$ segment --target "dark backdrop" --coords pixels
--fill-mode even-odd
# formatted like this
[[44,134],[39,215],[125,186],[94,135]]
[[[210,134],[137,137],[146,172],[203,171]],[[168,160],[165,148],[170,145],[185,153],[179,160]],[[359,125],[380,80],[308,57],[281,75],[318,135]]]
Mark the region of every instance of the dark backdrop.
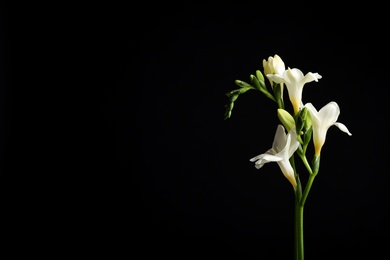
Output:
[[[305,242],[307,259],[341,259],[345,257],[386,255],[387,251],[382,245],[389,231],[388,154],[386,74],[388,53],[384,18],[378,6],[372,9],[355,5],[355,11],[335,9],[320,11],[321,7],[305,6],[283,7],[261,4],[235,4],[227,2],[218,4],[191,4],[99,5],[51,6],[46,13],[36,5],[11,8],[4,12],[2,88],[2,158],[3,176],[12,178],[6,198],[18,200],[10,205],[21,212],[12,214],[23,228],[17,239],[32,244],[41,237],[31,251],[70,254],[81,248],[84,254],[111,255],[117,254],[170,257],[180,259],[207,257],[255,259],[293,259],[293,190],[275,163],[266,164],[260,171],[248,160],[270,148],[278,121],[274,103],[257,92],[248,92],[238,98],[231,119],[224,120],[225,93],[236,88],[235,79],[249,81],[249,75],[262,68],[262,60],[278,53],[288,67],[321,74],[324,78],[304,86],[303,99],[319,108],[331,101],[337,101],[342,111],[338,121],[344,123],[352,133],[351,137],[334,127],[330,128],[322,154],[320,172],[315,181],[305,207]],[[37,12],[32,15],[28,11],[33,7]]]

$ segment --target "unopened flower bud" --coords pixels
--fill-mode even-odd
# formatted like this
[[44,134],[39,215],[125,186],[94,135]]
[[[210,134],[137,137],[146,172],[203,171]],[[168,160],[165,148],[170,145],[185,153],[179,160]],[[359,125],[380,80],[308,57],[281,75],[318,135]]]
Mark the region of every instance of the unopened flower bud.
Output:
[[264,77],[260,70],[256,70],[256,76],[258,80],[264,82]]
[[283,124],[287,131],[289,131],[294,128],[295,128],[295,122],[293,117],[290,113],[285,110],[281,108],[280,107],[277,111],[278,117],[282,124]]

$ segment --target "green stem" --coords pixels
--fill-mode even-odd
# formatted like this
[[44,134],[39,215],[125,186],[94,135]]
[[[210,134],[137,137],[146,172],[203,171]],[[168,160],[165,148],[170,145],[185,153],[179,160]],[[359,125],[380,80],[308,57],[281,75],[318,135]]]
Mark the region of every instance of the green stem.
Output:
[[298,260],[304,260],[304,239],[303,234],[304,236],[303,227],[303,220],[304,206],[299,203],[299,201],[296,201],[295,206],[295,259]]
[[303,223],[302,215],[300,215],[299,203],[302,195],[302,188],[300,180],[298,174],[296,174],[297,186],[295,192],[295,199],[294,216],[295,220],[294,233],[294,259],[297,260],[301,260],[300,256],[302,255],[303,249],[303,242],[301,234],[303,234],[303,232],[302,225],[299,225],[299,223]]
[[295,259],[298,260],[304,260],[304,229],[303,224],[304,210],[304,206],[308,195],[316,175],[312,174],[311,173],[308,180],[305,188],[301,197],[299,197],[296,191],[295,212]]
[[307,198],[312,185],[315,177],[316,176],[315,174],[311,174],[308,179],[305,189],[304,189],[302,197],[299,204],[303,207],[305,204],[305,202]]
[[300,156],[302,161],[309,173],[311,175],[313,172],[308,161],[307,160],[306,156],[305,155],[305,151],[303,151],[303,155],[301,156]]
[[297,188],[295,192],[295,243],[295,260],[304,260],[304,229],[303,225],[304,209],[305,203],[315,178],[318,173],[319,165],[319,157],[316,157],[313,162],[314,172],[307,161],[306,156],[302,155],[301,158],[306,167],[310,174],[304,189],[302,193],[302,187],[299,178],[296,178],[298,183]]
[[295,178],[297,185],[294,191],[295,191],[295,205],[294,216],[295,220],[294,235],[294,259],[297,260],[301,260],[300,256],[302,255],[302,251],[303,249],[301,245],[303,245],[301,242],[301,235],[303,231],[299,225],[301,217],[299,214],[299,211],[297,207],[299,207],[299,203],[301,199],[302,195],[302,187],[298,172],[296,171],[295,160],[293,155],[290,159],[290,162],[294,170]]

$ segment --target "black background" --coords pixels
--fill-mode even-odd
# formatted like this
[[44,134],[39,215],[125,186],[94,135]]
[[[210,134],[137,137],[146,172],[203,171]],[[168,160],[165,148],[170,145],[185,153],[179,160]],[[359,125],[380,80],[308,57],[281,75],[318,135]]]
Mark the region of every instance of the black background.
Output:
[[2,10],[1,125],[1,156],[3,183],[7,191],[2,200],[10,206],[9,215],[17,223],[7,225],[19,231],[12,233],[11,245],[25,243],[34,254],[72,254],[81,249],[83,254],[113,256],[118,254],[169,257],[180,259],[206,257],[256,259],[293,259],[293,191],[276,164],[270,163],[257,171],[249,159],[270,149],[277,123],[275,104],[257,92],[248,92],[237,99],[231,119],[224,120],[225,93],[236,88],[234,79],[249,81],[249,75],[262,68],[262,60],[278,54],[288,67],[300,69],[303,73],[318,72],[324,78],[304,85],[303,102],[312,102],[318,109],[330,101],[336,101],[342,109],[338,121],[344,123],[354,135],[350,136],[333,127],[329,129],[322,155],[320,172],[315,181],[305,207],[305,243],[307,259],[342,259],[346,257],[387,255],[384,243],[389,232],[388,173],[387,59],[386,18],[379,7],[354,6],[354,10],[295,5],[291,7],[260,3],[240,4],[226,2],[217,4],[128,4],[57,6],[4,6]]

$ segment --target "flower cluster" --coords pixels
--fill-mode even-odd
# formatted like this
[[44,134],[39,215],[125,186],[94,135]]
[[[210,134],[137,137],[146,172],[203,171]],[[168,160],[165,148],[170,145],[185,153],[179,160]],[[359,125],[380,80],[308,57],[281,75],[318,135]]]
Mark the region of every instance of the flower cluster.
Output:
[[[281,123],[277,127],[273,142],[272,147],[264,153],[250,159],[250,161],[255,163],[255,168],[260,169],[268,162],[276,162],[279,166],[283,174],[294,188],[295,202],[294,208],[295,212],[294,260],[304,260],[303,217],[303,209],[314,179],[319,171],[321,151],[324,145],[328,129],[332,126],[336,126],[342,131],[350,135],[352,135],[344,124],[337,122],[340,112],[338,104],[334,101],[329,102],[318,111],[312,103],[302,103],[302,94],[305,84],[315,81],[316,82],[323,77],[320,74],[309,72],[305,74],[300,70],[296,68],[286,68],[284,62],[277,54],[267,60],[263,59],[263,72],[268,80],[265,80],[262,72],[257,70],[255,75],[250,75],[250,83],[239,80],[234,81],[239,88],[225,94],[229,97],[229,102],[226,106],[225,119],[230,119],[234,103],[240,95],[250,90],[257,90],[273,101],[277,104],[277,114]],[[302,185],[299,176],[295,167],[295,153],[299,156],[302,162],[305,166],[309,174],[306,185]],[[288,112],[284,104],[284,87],[287,88],[288,97],[292,107],[292,113]],[[314,145],[314,152],[312,161],[309,163],[306,156],[307,147],[310,143]]]
[[[281,124],[277,126],[272,148],[264,153],[249,159],[254,162],[257,169],[261,168],[265,163],[272,162],[277,162],[282,172],[295,189],[300,185],[298,176],[291,162],[293,154],[296,152],[301,158],[309,173],[314,176],[318,173],[321,150],[325,142],[328,129],[332,126],[336,126],[342,131],[350,135],[352,135],[344,124],[337,122],[340,113],[340,109],[338,105],[335,101],[331,101],[319,110],[316,109],[312,103],[303,104],[302,99],[302,94],[305,84],[313,81],[317,82],[322,78],[321,74],[309,72],[305,74],[300,70],[296,68],[286,68],[284,62],[278,55],[275,55],[263,60],[263,72],[267,79],[266,83],[262,72],[257,70],[255,75],[250,75],[250,83],[239,80],[234,81],[240,88],[226,93],[230,100],[226,108],[225,119],[230,118],[234,102],[239,95],[251,90],[259,90],[267,97],[276,102],[278,106],[277,111]],[[314,153],[312,164],[308,163],[306,157],[306,151],[309,144],[311,139],[314,146]],[[287,88],[288,97],[293,109],[291,114],[285,109],[284,102],[284,87]]]

